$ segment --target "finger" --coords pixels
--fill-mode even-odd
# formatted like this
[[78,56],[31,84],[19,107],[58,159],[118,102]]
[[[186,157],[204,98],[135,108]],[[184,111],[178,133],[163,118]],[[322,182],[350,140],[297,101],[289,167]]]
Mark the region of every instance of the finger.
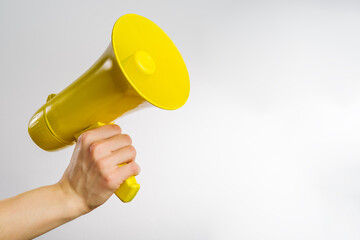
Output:
[[118,134],[121,134],[121,129],[118,125],[114,124],[111,124],[103,126],[93,129],[89,130],[81,134],[78,139],[78,143],[82,143],[82,146],[86,147],[90,146],[93,142],[111,137]]
[[103,160],[106,161],[109,166],[117,167],[119,165],[125,163],[133,162],[136,156],[136,151],[135,149],[131,144],[120,149],[115,152],[110,156]]
[[113,173],[114,177],[117,181],[118,186],[119,186],[127,179],[132,176],[135,176],[139,174],[141,169],[140,170],[140,166],[135,162],[132,162],[116,168]]
[[132,144],[132,141],[129,135],[125,134],[118,134],[106,139],[100,140],[93,143],[90,147],[90,151],[94,158],[96,159],[100,159],[105,158],[113,154],[113,152],[119,150],[124,147]]

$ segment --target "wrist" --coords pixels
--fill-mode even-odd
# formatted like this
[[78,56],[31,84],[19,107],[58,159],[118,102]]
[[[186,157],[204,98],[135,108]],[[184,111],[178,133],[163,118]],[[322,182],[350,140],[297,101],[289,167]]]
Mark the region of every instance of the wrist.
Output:
[[58,183],[54,184],[55,186],[58,190],[61,196],[61,198],[66,206],[70,213],[70,217],[72,218],[76,218],[89,212],[90,211],[89,209],[83,200],[75,191],[67,180],[61,179]]

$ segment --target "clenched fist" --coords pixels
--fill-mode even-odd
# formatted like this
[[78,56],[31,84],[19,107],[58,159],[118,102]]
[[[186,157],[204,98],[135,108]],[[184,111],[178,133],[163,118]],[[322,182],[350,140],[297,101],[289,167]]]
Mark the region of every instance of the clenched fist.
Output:
[[[71,196],[73,196],[80,209],[79,210],[84,214],[103,204],[126,179],[139,173],[140,169],[135,160],[136,153],[135,149],[132,145],[132,140],[128,135],[122,134],[119,125],[111,124],[87,131],[79,137],[69,165],[59,183],[63,190]],[[118,165],[126,162],[127,164],[120,167]]]

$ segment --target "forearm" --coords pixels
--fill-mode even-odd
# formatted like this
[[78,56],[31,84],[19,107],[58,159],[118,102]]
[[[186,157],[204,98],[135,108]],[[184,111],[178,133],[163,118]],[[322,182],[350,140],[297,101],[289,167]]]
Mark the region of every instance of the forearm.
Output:
[[54,184],[29,191],[14,197],[0,201],[0,239],[31,239],[84,214],[86,211],[82,206],[81,198],[70,192],[59,184]]
[[90,211],[103,204],[126,179],[139,173],[139,167],[134,161],[136,153],[129,136],[121,133],[121,128],[117,125],[106,125],[97,129],[93,129],[86,132],[80,136],[75,147],[70,163],[59,183],[32,190],[11,198],[0,201],[0,240],[7,239],[15,240],[20,239],[31,239],[42,234]]

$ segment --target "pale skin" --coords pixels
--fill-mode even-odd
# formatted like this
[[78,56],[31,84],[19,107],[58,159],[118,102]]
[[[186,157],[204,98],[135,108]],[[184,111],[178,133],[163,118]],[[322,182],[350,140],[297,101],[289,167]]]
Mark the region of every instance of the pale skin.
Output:
[[[4,200],[0,200],[0,239],[31,239],[89,212],[106,202],[121,183],[131,176],[139,173],[140,169],[135,160],[136,152],[131,139],[128,135],[121,133],[121,128],[117,125],[108,125],[84,132],[79,138],[75,147],[70,163],[59,182],[54,184],[38,188]],[[120,167],[118,165],[126,162],[127,164]]]

